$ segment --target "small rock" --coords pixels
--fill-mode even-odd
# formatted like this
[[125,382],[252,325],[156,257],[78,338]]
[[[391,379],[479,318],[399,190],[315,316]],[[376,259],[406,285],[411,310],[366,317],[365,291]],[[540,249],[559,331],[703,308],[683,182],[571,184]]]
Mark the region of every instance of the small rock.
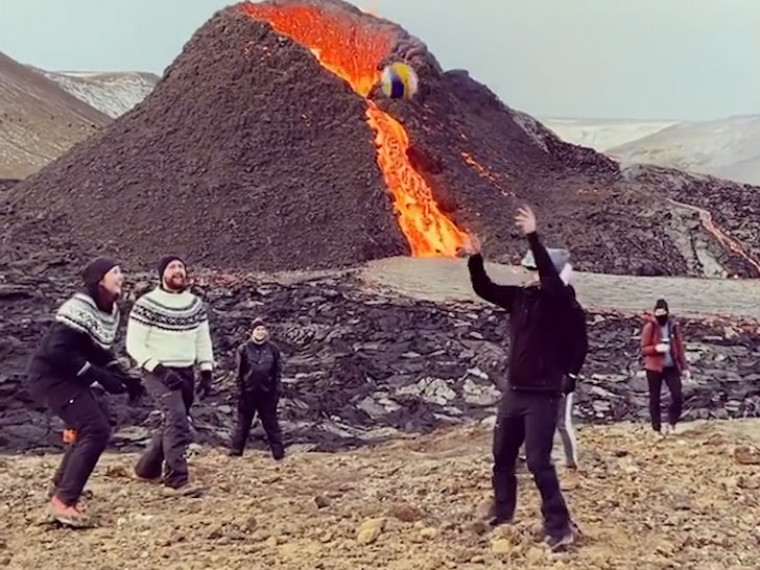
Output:
[[491,544],[491,549],[494,554],[501,555],[507,554],[511,552],[514,548],[513,544],[509,540],[505,539],[496,539]]
[[329,507],[331,504],[331,502],[329,498],[323,495],[319,495],[315,497],[314,496],[314,501],[317,507],[317,508],[321,509]]
[[760,465],[760,450],[753,446],[739,446],[735,448],[733,453],[736,463],[743,465]]
[[419,534],[422,539],[429,540],[435,539],[438,535],[438,529],[432,527],[428,527],[422,529]]
[[243,526],[246,531],[248,532],[252,532],[256,530],[258,525],[255,516],[251,516],[246,519],[246,520]]
[[415,506],[408,503],[400,503],[390,507],[387,512],[388,516],[395,518],[401,522],[412,523],[419,521],[424,518],[425,514],[422,510]]
[[357,536],[356,540],[358,544],[363,545],[374,543],[380,535],[381,535],[385,525],[385,519],[383,518],[366,519],[359,527],[357,530]]

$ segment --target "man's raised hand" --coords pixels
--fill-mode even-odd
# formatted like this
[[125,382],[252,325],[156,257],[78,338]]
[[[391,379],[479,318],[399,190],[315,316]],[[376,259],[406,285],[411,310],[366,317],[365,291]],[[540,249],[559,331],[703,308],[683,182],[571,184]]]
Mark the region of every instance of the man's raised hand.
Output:
[[527,205],[518,209],[515,218],[516,225],[517,225],[523,235],[527,235],[536,231],[536,216],[530,207]]
[[481,253],[481,244],[479,239],[473,234],[469,234],[463,246],[459,250],[459,256],[462,257],[476,255]]

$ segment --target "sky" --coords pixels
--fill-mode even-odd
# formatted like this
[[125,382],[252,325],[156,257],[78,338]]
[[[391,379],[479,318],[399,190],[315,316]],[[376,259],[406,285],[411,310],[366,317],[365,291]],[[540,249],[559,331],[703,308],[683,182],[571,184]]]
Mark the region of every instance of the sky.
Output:
[[[760,112],[760,0],[352,0],[361,8],[371,7],[425,41],[445,69],[462,68],[497,93],[510,106],[543,118],[556,117],[679,120],[705,120]],[[196,29],[216,11],[233,1],[215,0],[0,0],[0,51],[24,63],[50,70],[102,71],[150,71],[161,75]]]

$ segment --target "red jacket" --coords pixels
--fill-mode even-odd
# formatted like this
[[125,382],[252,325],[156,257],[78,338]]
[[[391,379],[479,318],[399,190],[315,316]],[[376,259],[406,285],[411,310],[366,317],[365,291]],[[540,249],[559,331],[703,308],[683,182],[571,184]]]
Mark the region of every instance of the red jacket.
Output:
[[[642,331],[641,338],[641,350],[644,357],[644,368],[647,370],[660,372],[663,370],[665,361],[665,354],[658,353],[654,347],[662,341],[660,325],[657,322],[651,315],[647,315],[647,321]],[[680,332],[680,328],[672,318],[669,322],[671,330],[671,354],[676,367],[680,373],[681,372],[688,370],[683,339]]]

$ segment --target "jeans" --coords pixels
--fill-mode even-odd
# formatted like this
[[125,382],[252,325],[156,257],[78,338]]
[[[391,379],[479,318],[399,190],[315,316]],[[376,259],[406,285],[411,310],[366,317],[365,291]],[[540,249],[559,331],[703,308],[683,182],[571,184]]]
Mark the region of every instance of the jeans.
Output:
[[649,408],[652,428],[659,432],[661,429],[661,394],[663,382],[667,385],[671,397],[671,401],[668,412],[668,421],[671,426],[675,426],[680,419],[683,403],[681,374],[676,367],[667,367],[661,372],[646,370],[649,392]]

